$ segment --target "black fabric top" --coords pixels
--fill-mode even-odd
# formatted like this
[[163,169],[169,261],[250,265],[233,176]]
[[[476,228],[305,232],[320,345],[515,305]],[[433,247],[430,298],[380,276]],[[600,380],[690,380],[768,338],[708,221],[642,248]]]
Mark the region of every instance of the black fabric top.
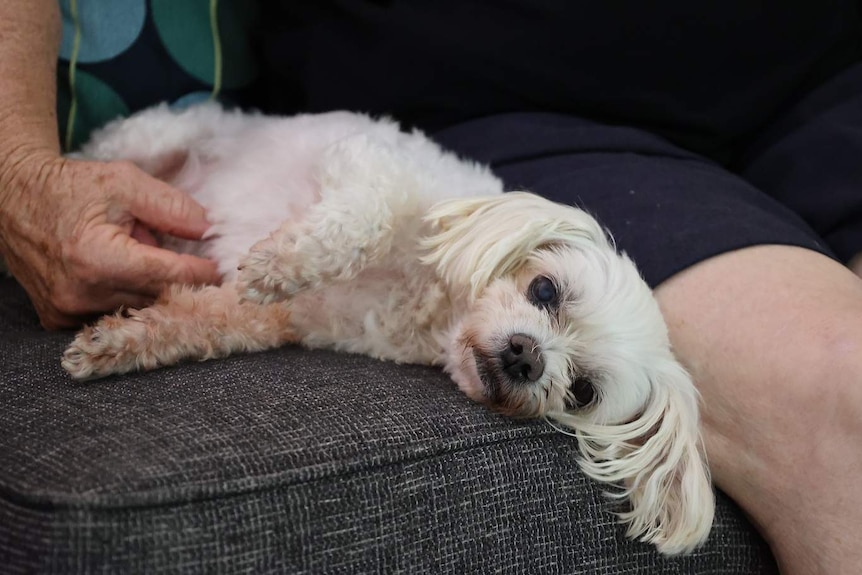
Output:
[[273,0],[262,4],[263,103],[271,112],[320,111],[343,108],[392,115],[402,121],[432,131],[471,118],[512,111],[545,111],[571,114],[613,124],[625,124],[653,131],[688,149],[721,160],[731,159],[739,146],[811,89],[860,58],[862,38],[859,0],[666,0],[657,3],[638,0],[533,0],[520,2],[497,0],[376,1],[360,0]]

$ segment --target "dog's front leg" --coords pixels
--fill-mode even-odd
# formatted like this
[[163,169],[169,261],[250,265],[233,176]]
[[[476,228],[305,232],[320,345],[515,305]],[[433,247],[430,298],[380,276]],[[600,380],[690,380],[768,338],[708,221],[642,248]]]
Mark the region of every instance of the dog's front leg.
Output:
[[[339,213],[333,209],[315,221],[299,224],[287,223],[263,241],[257,243],[240,263],[238,280],[240,292],[245,299],[260,303],[269,303],[283,300],[309,288],[317,287],[327,282],[351,280],[371,263],[380,260],[391,251],[392,239],[387,224],[376,218],[364,218],[359,214]],[[316,207],[327,209],[323,204]]]
[[290,312],[284,304],[263,305],[241,304],[234,285],[200,287],[176,286],[169,288],[153,306],[101,318],[97,323],[82,330],[63,355],[62,366],[76,379],[89,379],[137,370],[147,370],[174,364],[186,359],[203,360],[225,356],[237,352],[258,351],[275,347],[297,340],[290,328]]
[[305,289],[317,287],[329,282],[352,280],[365,268],[388,257],[399,238],[406,242],[412,241],[420,230],[422,209],[421,184],[414,169],[394,151],[365,138],[354,138],[341,143],[328,153],[319,174],[321,201],[310,208],[302,220],[285,224],[268,238],[256,244],[240,264],[239,289],[245,299],[261,303],[283,300]]

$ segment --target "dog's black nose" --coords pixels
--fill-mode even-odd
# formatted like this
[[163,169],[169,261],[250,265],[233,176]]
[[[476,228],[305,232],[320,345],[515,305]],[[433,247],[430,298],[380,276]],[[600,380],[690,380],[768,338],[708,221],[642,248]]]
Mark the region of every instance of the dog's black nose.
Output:
[[516,382],[535,382],[540,378],[544,370],[544,366],[541,351],[533,338],[524,334],[515,334],[510,337],[507,347],[500,354],[503,371]]

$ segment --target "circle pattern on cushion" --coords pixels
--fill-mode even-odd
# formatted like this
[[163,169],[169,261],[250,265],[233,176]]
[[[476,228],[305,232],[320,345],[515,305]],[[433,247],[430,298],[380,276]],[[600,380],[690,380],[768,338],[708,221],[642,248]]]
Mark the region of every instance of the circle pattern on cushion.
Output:
[[60,57],[70,61],[74,49],[76,21],[80,28],[80,42],[77,61],[84,63],[108,60],[127,50],[138,38],[144,26],[146,11],[145,0],[127,0],[95,1],[79,0],[74,4],[77,14],[73,14],[72,0],[59,0],[62,15],[63,29]]

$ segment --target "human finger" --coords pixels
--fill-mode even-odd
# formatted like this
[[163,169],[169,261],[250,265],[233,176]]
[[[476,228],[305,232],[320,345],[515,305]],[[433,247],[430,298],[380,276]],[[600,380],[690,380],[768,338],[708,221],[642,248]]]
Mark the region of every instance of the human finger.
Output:
[[101,315],[122,308],[143,308],[152,304],[154,297],[148,294],[120,290],[91,297],[82,296],[78,303],[74,307],[75,313],[66,312],[50,305],[36,305],[36,310],[42,327],[48,330],[75,329],[96,319]]
[[118,288],[129,288],[133,287],[143,293],[156,296],[168,285],[173,284],[201,285],[219,283],[221,279],[215,261],[186,254],[180,254],[158,247],[142,244],[134,244],[128,254],[128,258],[114,269],[112,275],[112,283]]
[[139,181],[130,191],[128,201],[130,213],[150,228],[167,234],[188,239],[200,239],[209,228],[210,224],[206,217],[206,209],[187,194],[159,180],[152,178],[141,172]]
[[152,232],[144,225],[138,221],[134,221],[131,232],[129,233],[130,237],[140,243],[153,246],[158,246],[159,242]]

